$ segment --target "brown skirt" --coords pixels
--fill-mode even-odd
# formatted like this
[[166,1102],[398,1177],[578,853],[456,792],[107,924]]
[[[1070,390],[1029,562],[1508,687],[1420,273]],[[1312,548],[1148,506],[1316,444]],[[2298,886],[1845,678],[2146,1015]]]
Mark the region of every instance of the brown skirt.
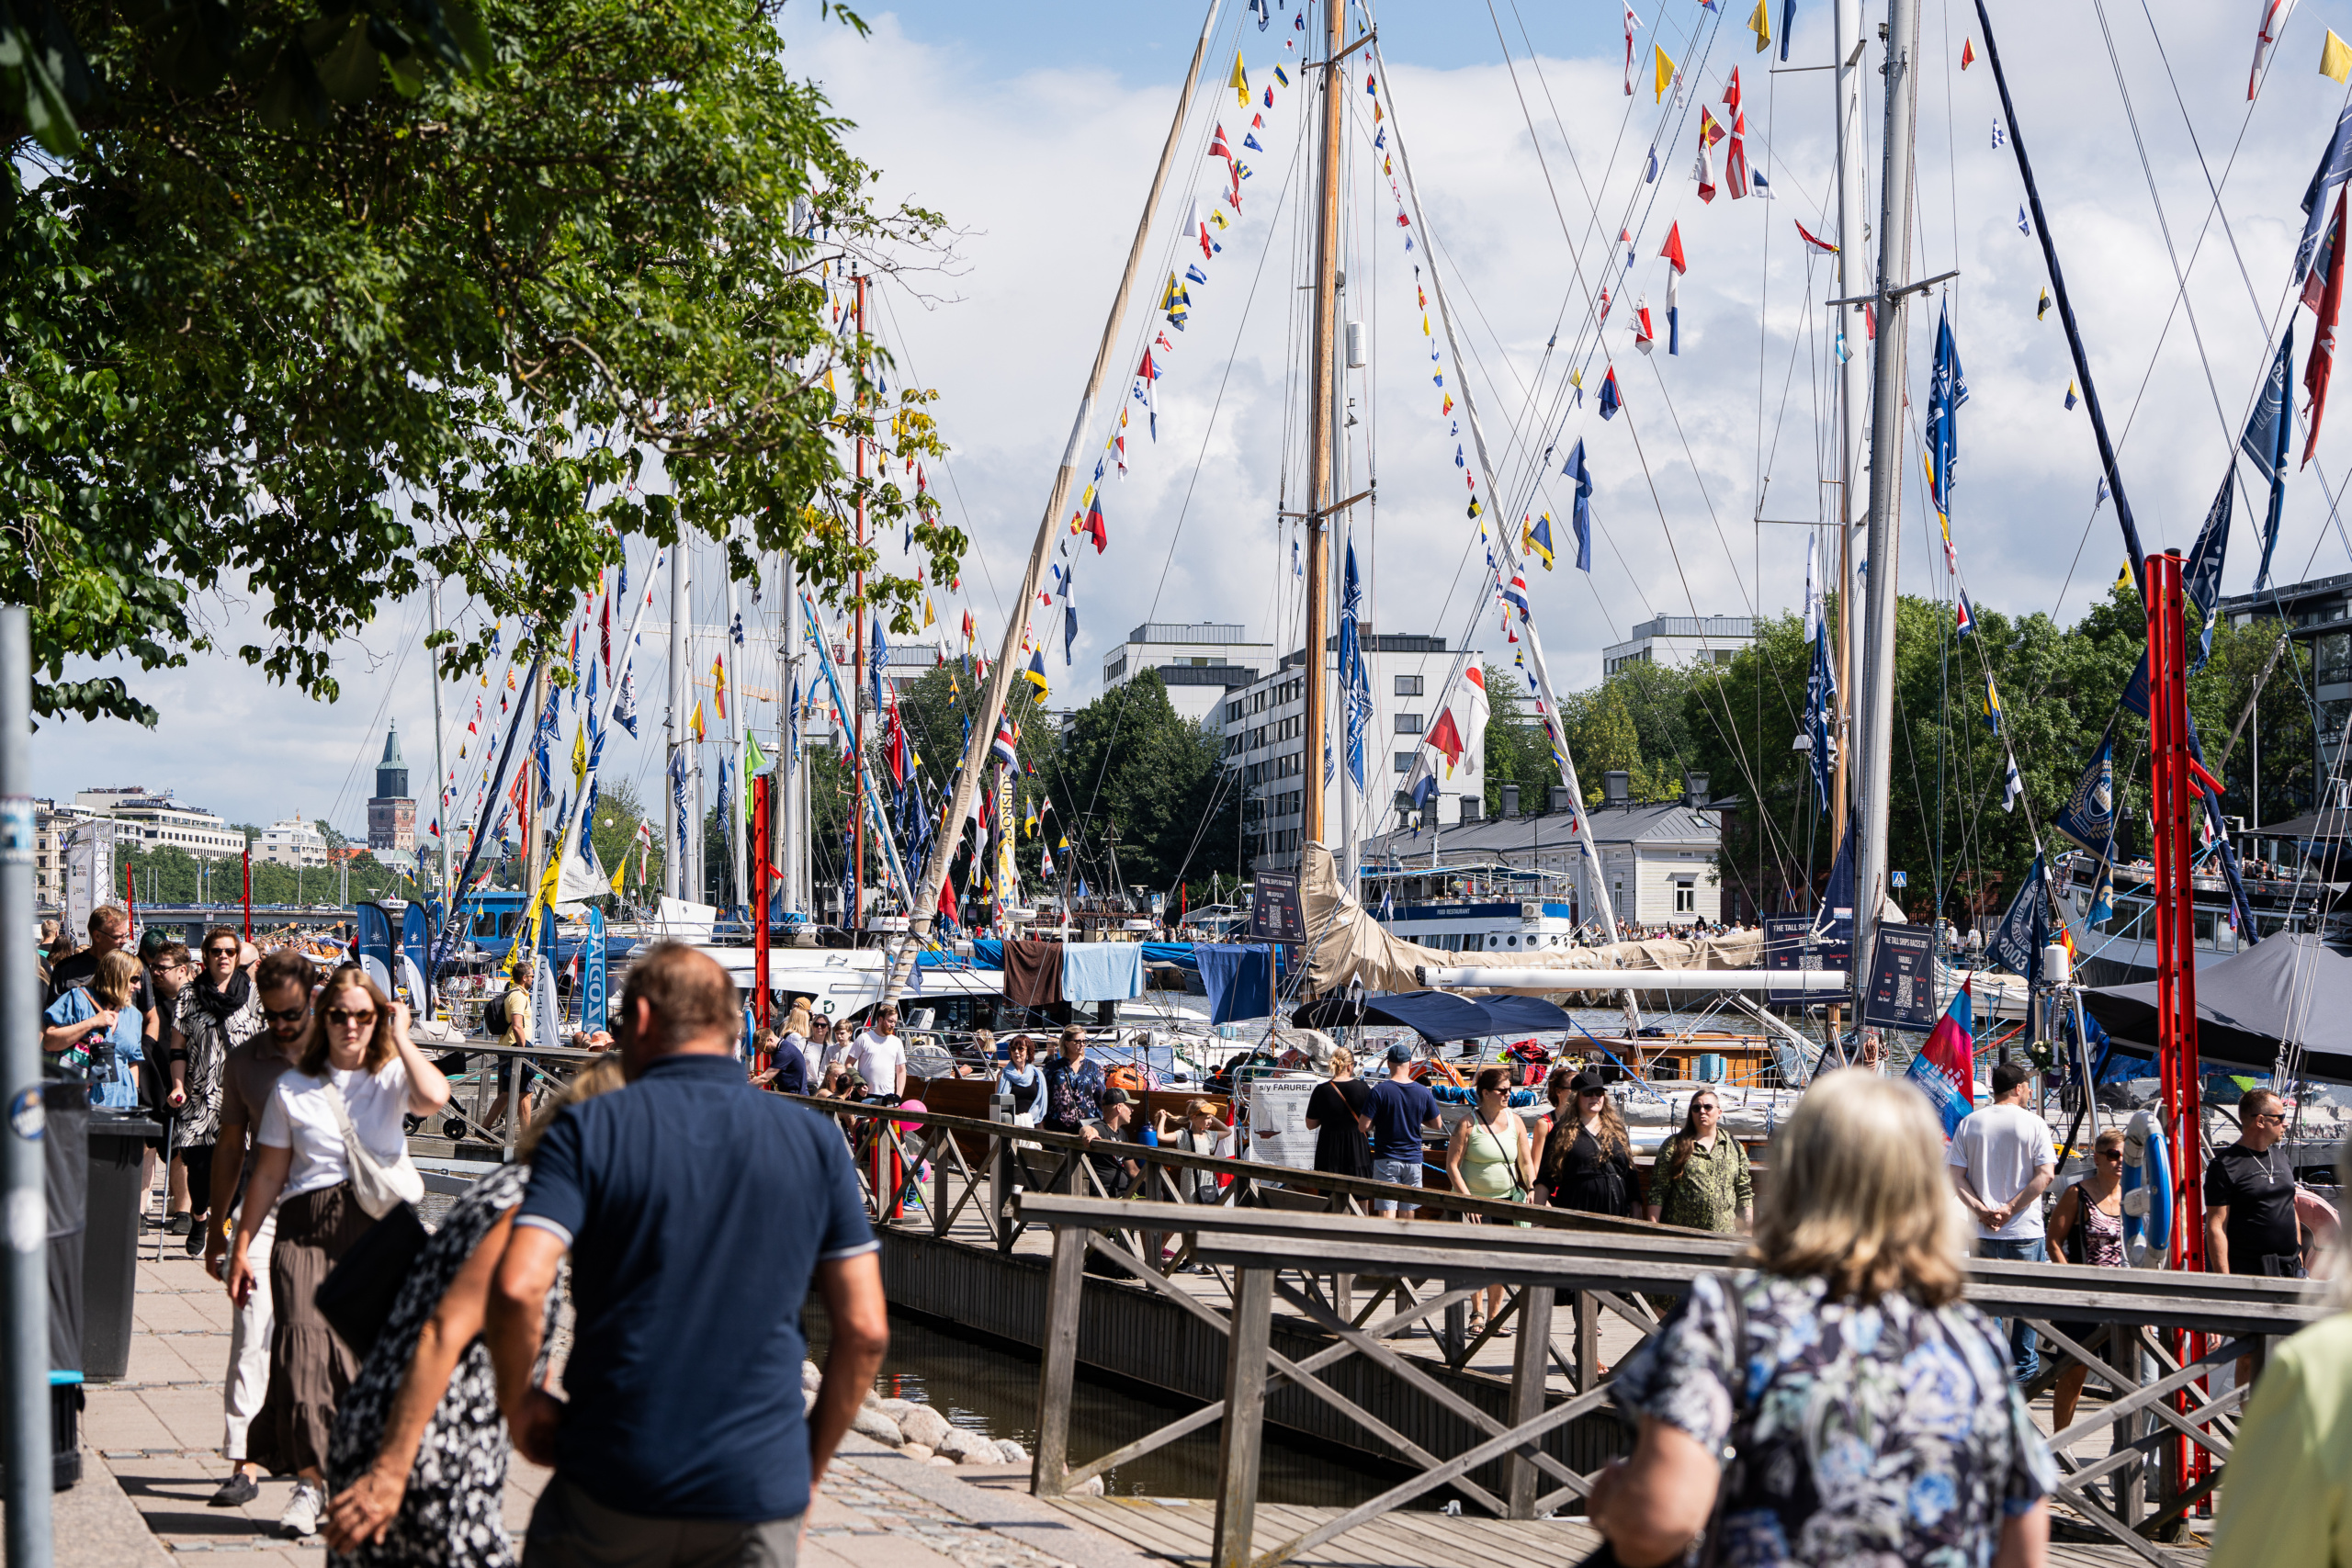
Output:
[[275,1476],[324,1469],[336,1407],[357,1374],[356,1359],[315,1308],[314,1293],[338,1259],[376,1222],[357,1204],[348,1182],[285,1200],[279,1206],[270,1265],[274,1322],[267,1393],[248,1434],[248,1457]]

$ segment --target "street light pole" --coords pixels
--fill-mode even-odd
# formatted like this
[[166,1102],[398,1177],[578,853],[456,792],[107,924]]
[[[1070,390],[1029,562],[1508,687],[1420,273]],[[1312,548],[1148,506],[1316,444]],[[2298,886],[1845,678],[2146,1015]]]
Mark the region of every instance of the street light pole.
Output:
[[51,1496],[52,1467],[49,1380],[48,1224],[38,985],[31,935],[35,920],[34,822],[29,756],[31,666],[28,611],[21,606],[0,609],[0,931],[17,933],[0,943],[0,1081],[6,1089],[8,1132],[1,1134],[0,1179],[6,1182],[6,1314],[0,1333],[7,1391],[5,1440],[6,1551],[9,1568],[47,1568],[52,1555]]

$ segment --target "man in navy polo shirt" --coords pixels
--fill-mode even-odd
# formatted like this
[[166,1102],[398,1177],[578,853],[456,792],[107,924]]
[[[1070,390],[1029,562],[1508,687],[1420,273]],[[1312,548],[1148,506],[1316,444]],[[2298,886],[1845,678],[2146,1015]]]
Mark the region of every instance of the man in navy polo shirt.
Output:
[[[501,1402],[517,1452],[557,1472],[534,1511],[522,1555],[527,1567],[790,1568],[810,1495],[871,1385],[888,1337],[876,1245],[840,1131],[804,1107],[750,1089],[730,1052],[741,1025],[736,988],[716,962],[678,943],[661,943],[632,966],[622,1005],[619,1046],[630,1088],[568,1109],[543,1137],[491,1298],[488,1330]],[[578,1323],[560,1401],[533,1383],[546,1301],[568,1250]],[[801,1310],[813,1276],[831,1326],[831,1349],[817,1403],[803,1420]]]

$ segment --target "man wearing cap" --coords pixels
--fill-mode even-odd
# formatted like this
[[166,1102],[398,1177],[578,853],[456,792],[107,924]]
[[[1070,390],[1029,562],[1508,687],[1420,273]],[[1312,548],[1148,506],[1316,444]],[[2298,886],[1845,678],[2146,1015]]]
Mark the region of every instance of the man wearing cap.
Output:
[[[1409,1076],[1415,1054],[1409,1043],[1398,1041],[1387,1052],[1388,1077],[1372,1087],[1373,1179],[1417,1188],[1422,1186],[1425,1154],[1421,1132],[1443,1129],[1433,1093]],[[1386,1199],[1374,1200],[1375,1212],[1410,1220],[1419,1206]]]
[[1082,1122],[1079,1131],[1088,1148],[1088,1157],[1105,1193],[1114,1199],[1126,1197],[1142,1176],[1141,1162],[1096,1153],[1093,1146],[1099,1142],[1134,1142],[1128,1131],[1135,1114],[1134,1101],[1126,1090],[1115,1086],[1105,1087],[1099,1095],[1101,1117]]

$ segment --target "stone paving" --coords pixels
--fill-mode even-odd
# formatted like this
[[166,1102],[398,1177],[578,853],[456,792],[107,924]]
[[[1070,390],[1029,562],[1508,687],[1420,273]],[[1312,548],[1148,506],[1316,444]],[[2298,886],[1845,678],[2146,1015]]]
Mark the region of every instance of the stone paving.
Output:
[[[231,1309],[223,1289],[174,1246],[162,1261],[141,1258],[129,1374],[119,1382],[90,1385],[84,1420],[85,1480],[53,1500],[57,1568],[164,1568],[175,1559],[320,1568],[326,1554],[319,1538],[299,1543],[277,1539],[275,1525],[291,1493],[291,1481],[263,1479],[259,1498],[240,1508],[211,1508],[206,1502],[225,1475],[220,1387],[228,1356]],[[815,1568],[1139,1568],[1146,1561],[1110,1535],[1093,1529],[1028,1496],[1025,1468],[962,1465],[913,1458],[853,1435],[812,1508],[802,1562]],[[503,1515],[517,1541],[548,1472],[516,1458],[510,1464]]]

